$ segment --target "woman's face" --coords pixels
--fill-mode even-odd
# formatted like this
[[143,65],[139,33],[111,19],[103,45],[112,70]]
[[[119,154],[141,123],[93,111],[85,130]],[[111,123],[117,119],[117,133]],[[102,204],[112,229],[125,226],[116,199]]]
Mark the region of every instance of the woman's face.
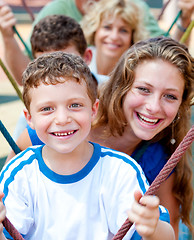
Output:
[[124,99],[123,108],[125,116],[129,126],[136,137],[143,140],[149,140],[151,139],[170,124],[176,116],[179,108],[182,101],[182,97],[184,89],[184,80],[182,76],[176,67],[169,63],[165,61],[157,59],[153,61],[154,60],[145,61],[139,65],[137,67],[135,71],[135,79],[133,84],[131,88],[127,94]]
[[101,56],[110,58],[114,58],[119,59],[122,54],[131,46],[132,36],[132,30],[130,26],[125,21],[124,22],[120,16],[115,16],[117,17],[110,17],[102,20],[100,25],[95,34],[95,39],[94,39],[97,52],[101,54]]

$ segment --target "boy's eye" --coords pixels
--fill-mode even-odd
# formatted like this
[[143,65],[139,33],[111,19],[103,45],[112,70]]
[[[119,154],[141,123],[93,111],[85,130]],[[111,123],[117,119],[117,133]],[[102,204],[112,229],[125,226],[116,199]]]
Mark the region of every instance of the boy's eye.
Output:
[[40,110],[44,112],[50,111],[54,108],[49,107],[45,107]]
[[138,90],[145,93],[149,93],[150,92],[148,88],[142,87],[137,87]]
[[81,107],[81,104],[75,103],[72,104],[68,107],[71,108],[77,108]]
[[177,100],[177,97],[171,94],[167,94],[165,95],[164,96],[164,97],[170,100]]

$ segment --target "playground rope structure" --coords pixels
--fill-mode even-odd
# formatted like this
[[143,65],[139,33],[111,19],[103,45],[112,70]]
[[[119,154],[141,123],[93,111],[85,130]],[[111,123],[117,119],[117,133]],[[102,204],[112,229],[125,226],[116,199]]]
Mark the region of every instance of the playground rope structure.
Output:
[[[164,166],[163,168],[152,183],[149,188],[145,194],[146,195],[152,195],[157,191],[160,186],[162,182],[164,182],[171,172],[175,167],[187,149],[192,143],[194,139],[194,125],[193,125],[175,151]],[[13,238],[15,240],[24,240],[24,239],[11,223],[7,217],[4,218],[3,224],[5,228],[8,232]],[[130,222],[128,218],[126,220],[112,240],[121,240],[126,234],[132,225],[133,223]]]

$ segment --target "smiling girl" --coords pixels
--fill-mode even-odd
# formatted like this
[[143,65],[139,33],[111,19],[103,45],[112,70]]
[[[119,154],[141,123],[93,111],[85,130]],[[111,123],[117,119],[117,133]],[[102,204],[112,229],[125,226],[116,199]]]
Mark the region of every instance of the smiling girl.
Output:
[[[102,145],[127,153],[137,160],[143,169],[150,185],[183,138],[189,129],[190,123],[190,104],[194,93],[193,89],[194,69],[194,60],[185,47],[172,39],[160,37],[162,38],[155,38],[135,44],[125,53],[115,68],[109,80],[101,86],[99,110],[93,128],[91,136],[91,140],[96,141]],[[161,186],[157,193],[162,204],[169,210],[171,223],[175,231],[176,239],[178,239],[178,226],[180,218],[192,231],[190,216],[192,208],[193,191],[192,186],[192,173],[189,163],[189,151],[188,151],[168,178]]]

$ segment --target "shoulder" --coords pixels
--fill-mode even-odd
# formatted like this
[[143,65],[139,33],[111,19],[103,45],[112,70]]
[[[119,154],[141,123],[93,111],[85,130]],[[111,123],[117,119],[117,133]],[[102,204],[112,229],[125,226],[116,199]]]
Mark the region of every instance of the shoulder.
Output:
[[98,150],[102,165],[103,165],[103,168],[112,173],[118,174],[119,172],[122,174],[126,174],[130,176],[130,174],[134,174],[134,176],[142,177],[144,174],[141,167],[133,158],[126,154],[122,152],[106,147],[100,145],[95,143],[93,143]]
[[148,157],[152,159],[152,163],[154,161],[155,164],[157,164],[162,161],[164,164],[167,160],[168,156],[163,145],[161,143],[157,142],[155,143],[151,143],[148,147],[145,152],[144,157],[148,158]]
[[101,152],[101,157],[105,158],[105,160],[107,159],[111,159],[113,161],[117,161],[117,164],[123,163],[124,164],[130,164],[128,165],[135,163],[133,164],[138,165],[136,161],[133,158],[126,154],[117,150],[111,149],[113,148],[105,147],[96,143],[93,143],[96,147],[97,145]]
[[158,142],[155,143],[145,142],[139,146],[138,149],[136,149],[132,155],[132,157],[136,159],[138,161],[142,161],[142,159],[147,159],[148,161],[151,157],[152,160],[150,161],[155,161],[153,162],[158,163],[162,158],[164,162],[165,160],[166,162],[167,156],[164,146]]
[[151,153],[154,153],[156,151],[161,151],[159,152],[165,155],[166,155],[164,146],[159,142],[154,142],[156,143],[152,143],[148,146],[147,151]]
[[42,146],[33,146],[35,147],[30,147],[18,154],[7,163],[2,169],[0,175],[0,183],[2,182],[3,178],[12,178],[17,174],[23,170],[26,166],[28,167],[32,165],[35,162],[37,162],[37,160],[41,155],[42,150]]
[[[137,188],[141,189],[142,193],[145,193],[148,187],[148,183],[144,173],[142,169],[138,163],[132,158],[128,155],[122,152],[93,143],[95,149],[94,151],[98,152],[98,162],[94,169],[94,173],[97,179],[99,175],[99,177],[109,191],[120,191],[124,186],[126,189],[126,191],[132,191],[132,189]],[[97,147],[99,149],[96,151]]]
[[0,188],[4,193],[4,200],[7,199],[8,194],[13,193],[13,191],[16,193],[23,192],[25,195],[25,193],[29,187],[29,183],[32,187],[34,185],[35,181],[40,174],[38,159],[41,155],[41,147],[43,146],[37,146],[35,147],[31,147],[22,152],[17,155],[4,166],[0,174]]
[[138,162],[141,166],[150,184],[155,178],[168,160],[168,156],[165,151],[163,146],[159,143],[158,142],[156,143],[152,143],[147,147],[145,151],[141,157],[138,161]]

